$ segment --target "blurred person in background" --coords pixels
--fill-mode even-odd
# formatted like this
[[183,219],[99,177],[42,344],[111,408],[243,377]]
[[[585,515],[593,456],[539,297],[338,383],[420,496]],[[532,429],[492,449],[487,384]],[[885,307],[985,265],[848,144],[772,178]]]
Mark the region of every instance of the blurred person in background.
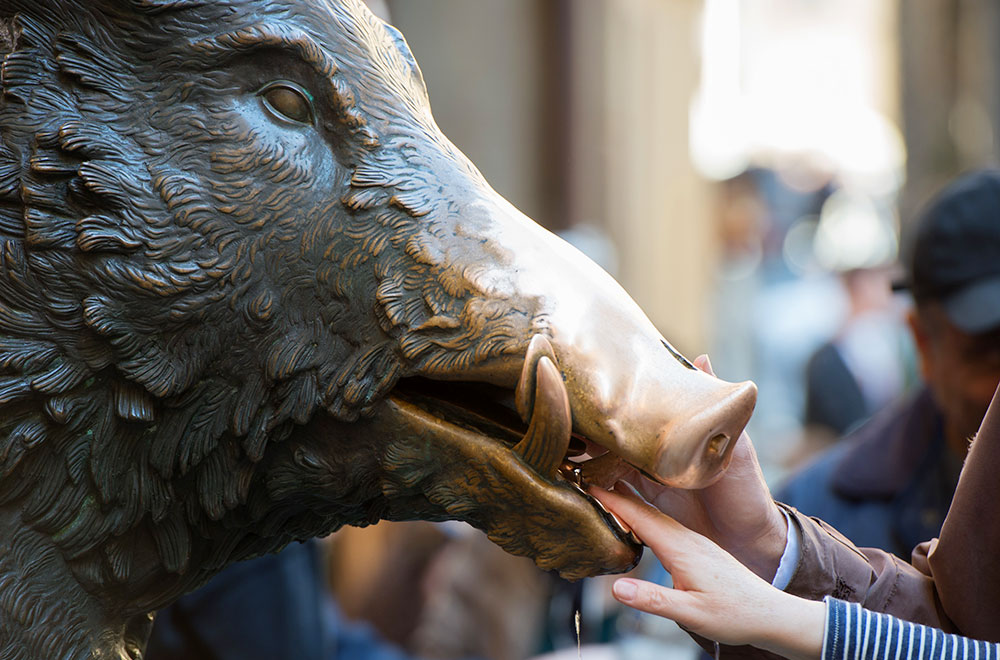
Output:
[[924,386],[899,403],[884,410],[794,476],[777,494],[777,499],[831,524],[858,545],[883,548],[905,559],[916,544],[937,535],[952,498],[970,438],[982,418],[1000,378],[1000,171],[979,171],[960,177],[933,200],[919,218],[903,284],[915,299],[908,320],[918,355]]
[[474,658],[485,660],[521,660],[536,652],[551,578],[528,559],[507,554],[478,531],[463,523],[385,522],[364,528],[346,527],[327,539],[293,543],[280,553],[228,566],[204,587],[186,595],[157,614],[145,660],[289,660],[303,658],[322,660],[455,660]]
[[296,658],[371,660],[408,660],[409,656],[384,640],[368,625],[351,622],[343,617],[328,589],[323,568],[323,549],[320,541],[312,540],[305,543],[293,543],[280,553],[232,565],[217,575],[205,586],[184,596],[157,614],[145,658],[151,660],[288,660]]
[[839,438],[899,396],[904,388],[905,372],[901,367],[905,328],[895,313],[891,290],[891,276],[887,267],[851,268],[840,275],[847,298],[848,316],[837,334],[818,348],[810,357],[805,368],[806,393],[805,398],[804,423],[810,433],[825,436],[827,441]]

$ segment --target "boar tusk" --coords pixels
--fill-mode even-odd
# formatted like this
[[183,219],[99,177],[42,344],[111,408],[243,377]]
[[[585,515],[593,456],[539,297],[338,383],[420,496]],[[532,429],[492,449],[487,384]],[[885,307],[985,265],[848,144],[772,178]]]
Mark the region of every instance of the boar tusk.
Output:
[[515,405],[522,419],[525,423],[529,422],[532,414],[536,384],[537,363],[544,356],[549,358],[554,366],[558,367],[558,362],[555,357],[555,353],[548,339],[543,335],[536,334],[531,339],[525,357],[519,382],[515,391]]
[[570,440],[572,422],[567,392],[560,373],[553,362],[548,356],[543,355],[538,359],[536,368],[534,405],[531,411],[531,420],[526,434],[513,450],[540,475],[554,479],[567,451]]

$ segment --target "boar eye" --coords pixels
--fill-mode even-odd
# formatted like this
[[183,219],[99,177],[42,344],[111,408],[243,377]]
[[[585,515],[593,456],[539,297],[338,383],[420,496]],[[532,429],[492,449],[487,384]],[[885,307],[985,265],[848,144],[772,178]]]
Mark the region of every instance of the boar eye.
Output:
[[275,82],[264,87],[259,93],[260,97],[265,108],[278,119],[301,124],[312,124],[314,119],[313,106],[313,97],[305,90],[292,82]]

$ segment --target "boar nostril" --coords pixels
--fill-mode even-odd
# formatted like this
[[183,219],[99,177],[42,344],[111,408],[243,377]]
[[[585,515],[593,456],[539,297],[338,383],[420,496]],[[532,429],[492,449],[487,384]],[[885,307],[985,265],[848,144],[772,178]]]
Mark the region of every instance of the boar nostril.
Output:
[[706,453],[709,457],[718,458],[724,455],[729,443],[729,437],[725,434],[720,433],[709,439],[706,449]]

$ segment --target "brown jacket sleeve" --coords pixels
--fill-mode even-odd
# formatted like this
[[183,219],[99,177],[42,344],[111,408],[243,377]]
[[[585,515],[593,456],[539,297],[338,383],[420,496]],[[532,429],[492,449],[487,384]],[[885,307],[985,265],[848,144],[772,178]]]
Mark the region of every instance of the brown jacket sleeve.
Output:
[[799,565],[786,591],[816,600],[830,594],[843,599],[862,603],[865,607],[983,640],[1000,642],[1000,536],[1000,393],[998,388],[970,451],[939,538],[916,547],[910,566],[884,551],[872,549],[859,550],[822,521],[806,517],[791,509],[792,519],[801,532],[802,546]]
[[905,620],[931,625],[953,633],[955,628],[943,610],[931,577],[888,552],[871,548],[859,549],[834,529],[819,519],[807,517],[790,507],[784,507],[790,513],[792,522],[799,528],[801,542],[799,563],[786,591],[813,600],[820,600],[828,594],[843,600],[860,603],[866,608],[891,614]]
[[980,427],[965,464],[950,508],[937,543],[922,545],[915,554],[915,563],[919,563],[921,553],[925,554],[928,572],[932,577],[944,609],[963,634],[978,639],[1000,642],[1000,389],[998,389]]
[[[811,600],[820,600],[827,595],[852,602],[859,602],[866,608],[892,614],[902,619],[933,626],[949,632],[956,632],[955,627],[944,613],[931,577],[889,553],[876,549],[859,549],[833,528],[819,519],[805,516],[792,507],[777,503],[790,514],[791,523],[798,528],[800,540],[800,560],[786,591]],[[727,660],[777,660],[779,656],[748,646],[722,646],[720,655]],[[707,652],[712,653],[711,642],[692,635]]]
[[[954,628],[941,609],[931,578],[889,553],[876,549],[859,549],[833,528],[817,518],[807,517],[790,506],[777,504],[789,513],[791,523],[798,528],[800,541],[800,556],[798,564],[786,591],[810,600],[821,600],[826,595],[861,604],[870,609],[891,613],[903,619],[934,626],[954,633]],[[722,646],[720,656],[726,660],[777,660],[779,656],[748,646]],[[708,640],[692,635],[697,642],[711,655],[713,648]]]

